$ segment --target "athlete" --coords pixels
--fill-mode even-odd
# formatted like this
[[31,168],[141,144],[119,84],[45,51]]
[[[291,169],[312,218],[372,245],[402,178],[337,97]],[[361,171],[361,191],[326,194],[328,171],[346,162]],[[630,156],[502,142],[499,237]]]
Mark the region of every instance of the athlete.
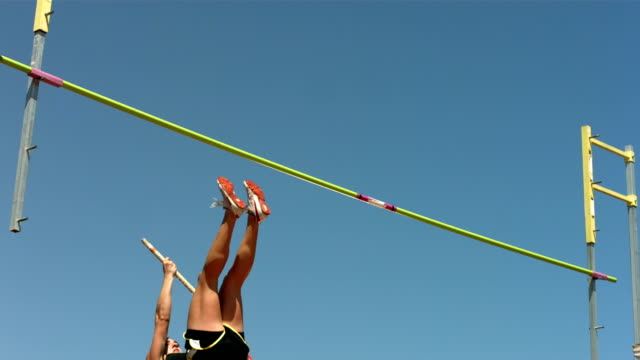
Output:
[[[182,351],[177,341],[167,337],[171,311],[171,289],[177,269],[175,264],[167,257],[163,263],[164,278],[156,309],[154,334],[146,360],[250,360],[249,347],[244,337],[244,331],[241,289],[252,268],[255,256],[259,225],[263,221],[270,215],[270,209],[266,204],[263,192],[256,184],[248,180],[244,181],[248,199],[248,205],[235,194],[233,184],[225,178],[218,177],[217,182],[223,198],[220,204],[225,210],[224,218],[207,254],[203,268],[199,275],[196,289],[191,301],[187,322],[187,330],[184,335],[186,352]],[[236,220],[247,211],[248,214],[247,227],[233,264],[219,288],[218,279],[229,257],[229,247]]]

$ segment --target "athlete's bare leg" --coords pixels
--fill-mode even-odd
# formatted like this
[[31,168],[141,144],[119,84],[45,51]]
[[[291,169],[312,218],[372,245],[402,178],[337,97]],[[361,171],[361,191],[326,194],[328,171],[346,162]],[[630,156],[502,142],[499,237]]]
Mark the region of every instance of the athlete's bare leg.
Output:
[[242,298],[241,293],[242,286],[251,271],[255,258],[259,226],[259,224],[269,216],[271,212],[265,201],[265,197],[261,188],[253,182],[246,180],[244,184],[247,191],[248,202],[247,207],[248,214],[247,227],[244,236],[233,264],[224,280],[220,291],[222,311],[222,320],[236,330],[240,332],[244,331]]
[[241,289],[251,270],[254,262],[256,251],[259,225],[255,216],[249,215],[247,222],[247,227],[233,264],[222,284],[220,292],[222,315],[222,321],[240,332],[244,331]]
[[222,223],[213,241],[206,258],[204,266],[198,278],[197,286],[190,305],[187,323],[187,328],[190,329],[206,331],[223,331],[222,321],[221,306],[218,291],[218,279],[223,270],[229,255],[229,247],[232,234],[237,218],[231,211],[226,210]]

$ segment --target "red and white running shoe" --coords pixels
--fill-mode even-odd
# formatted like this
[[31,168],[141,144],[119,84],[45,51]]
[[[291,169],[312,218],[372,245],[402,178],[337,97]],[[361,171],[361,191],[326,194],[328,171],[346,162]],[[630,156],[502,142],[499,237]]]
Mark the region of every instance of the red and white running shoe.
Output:
[[265,197],[263,192],[261,188],[256,184],[248,180],[244,180],[244,185],[247,191],[248,203],[247,211],[252,215],[256,217],[259,223],[265,220],[270,214],[270,209],[267,205],[265,201]]
[[237,218],[241,216],[247,209],[244,201],[237,196],[234,191],[234,185],[227,179],[223,177],[218,177],[217,182],[220,190],[223,197],[222,203],[222,207],[231,211]]

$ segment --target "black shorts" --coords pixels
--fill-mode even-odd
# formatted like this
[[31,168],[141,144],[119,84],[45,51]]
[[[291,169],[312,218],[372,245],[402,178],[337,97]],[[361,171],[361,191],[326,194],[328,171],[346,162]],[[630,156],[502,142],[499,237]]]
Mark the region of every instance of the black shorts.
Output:
[[[188,353],[193,349],[197,350],[193,356],[192,360],[247,360],[249,352],[249,348],[244,339],[244,332],[237,332],[233,329],[225,325],[225,331],[215,332],[203,331],[188,329],[185,335],[186,340],[185,347]],[[192,346],[192,341],[188,340],[198,340],[199,346]]]

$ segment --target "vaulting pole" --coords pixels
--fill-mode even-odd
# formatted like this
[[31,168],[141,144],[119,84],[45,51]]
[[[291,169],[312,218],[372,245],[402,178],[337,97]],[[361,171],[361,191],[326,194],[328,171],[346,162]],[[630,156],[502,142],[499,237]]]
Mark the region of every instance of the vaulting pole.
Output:
[[[164,262],[165,258],[149,241],[144,238],[140,240],[147,248],[160,262]],[[178,271],[177,270],[175,275],[182,284],[193,294],[195,291],[195,289],[185,277]]]

